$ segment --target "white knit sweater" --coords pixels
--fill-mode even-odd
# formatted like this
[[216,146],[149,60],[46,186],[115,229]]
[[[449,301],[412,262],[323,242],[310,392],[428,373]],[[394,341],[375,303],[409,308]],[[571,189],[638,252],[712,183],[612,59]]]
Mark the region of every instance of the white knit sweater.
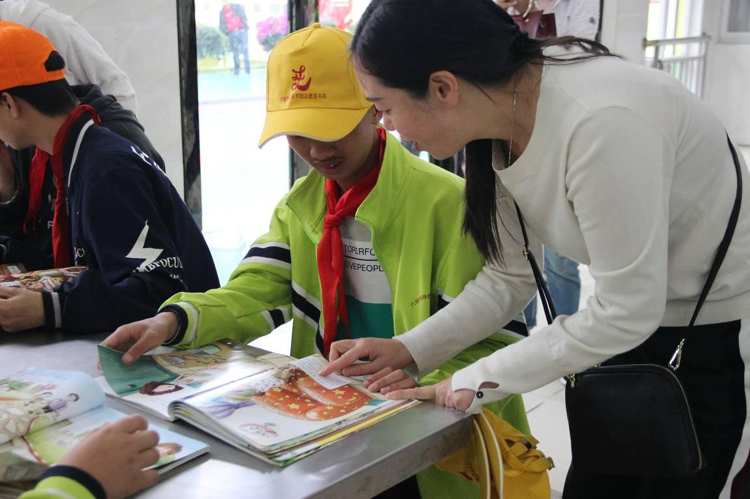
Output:
[[[452,387],[476,390],[485,380],[499,384],[497,389],[483,390],[483,399],[476,398],[470,410],[510,394],[528,392],[566,374],[577,372],[637,346],[660,326],[687,326],[728,221],[736,190],[736,175],[723,127],[715,114],[670,75],[605,56],[581,63],[544,66],[534,131],[525,151],[508,170],[501,153],[496,155],[499,212],[510,234],[501,228],[505,267],[487,266],[449,306],[399,338],[411,352],[420,372],[426,372],[509,321],[521,311],[536,291],[528,264],[522,256],[520,231],[512,203],[514,198],[522,210],[535,254],[541,259],[540,243],[589,266],[596,289],[584,309],[569,317],[562,316],[529,337],[454,374]],[[750,183],[743,163],[744,195],[740,219],[730,249],[699,317],[697,324],[716,323],[750,317]],[[564,55],[565,49],[555,48],[547,52]]]

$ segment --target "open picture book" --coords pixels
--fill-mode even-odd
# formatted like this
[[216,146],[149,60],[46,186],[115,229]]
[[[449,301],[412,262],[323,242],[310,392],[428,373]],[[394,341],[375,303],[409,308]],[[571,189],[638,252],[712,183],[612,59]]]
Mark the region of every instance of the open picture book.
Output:
[[414,400],[389,400],[364,388],[358,380],[337,375],[321,377],[317,374],[328,363],[322,356],[314,355],[297,360],[280,354],[271,354],[226,339],[197,349],[179,350],[172,349],[139,358],[133,365],[122,364],[122,352],[99,346],[99,358],[104,377],[100,382],[109,395],[169,420],[181,419],[237,448],[272,464],[285,466],[368,426],[417,404]]
[[[46,468],[59,462],[68,451],[92,431],[106,423],[121,419],[126,415],[104,406],[105,394],[95,380],[83,372],[35,368],[29,368],[7,378],[0,378],[0,497],[15,497],[24,490],[31,489]],[[152,425],[149,428],[158,432],[161,439],[157,447],[160,453],[160,459],[153,467],[162,473],[209,451],[206,444]]]

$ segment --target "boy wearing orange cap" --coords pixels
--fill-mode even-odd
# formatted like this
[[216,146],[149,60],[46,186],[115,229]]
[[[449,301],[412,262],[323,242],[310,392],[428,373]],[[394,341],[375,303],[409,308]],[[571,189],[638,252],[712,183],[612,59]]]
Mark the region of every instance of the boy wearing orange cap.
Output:
[[[482,269],[483,261],[471,238],[462,235],[463,180],[412,155],[379,124],[382,115],[363,95],[349,60],[348,43],[352,35],[340,30],[315,24],[285,37],[270,54],[268,63],[267,115],[259,146],[283,134],[296,153],[313,168],[277,205],[268,233],[256,240],[225,286],[203,294],[179,293],[166,302],[156,317],[120,328],[102,344],[125,352],[124,361],[129,362],[162,343],[184,347],[204,345],[229,335],[244,343],[268,333],[289,320],[293,320],[292,355],[299,358],[318,352],[327,355],[331,343],[341,338],[395,337],[416,326],[450,301]],[[479,497],[479,487],[463,478],[440,471],[433,467],[388,492],[394,497]],[[472,362],[528,334],[522,319],[509,324],[419,380],[419,384],[433,384]],[[491,407],[518,428],[529,431],[521,397],[512,396]],[[394,387],[412,386],[417,382],[402,370],[387,375]]]
[[[10,22],[0,22],[0,136],[0,140],[16,150],[36,145],[37,149],[29,174],[30,196],[25,228],[30,231],[39,222],[45,178],[53,177],[55,192],[43,194],[55,198],[52,228],[54,267],[85,266],[88,270],[49,293],[38,293],[16,288],[0,288],[0,325],[6,331],[18,331],[46,326],[75,332],[102,331],[152,315],[162,300],[178,291],[204,291],[219,284],[209,251],[195,222],[168,179],[141,150],[130,142],[99,126],[99,116],[90,106],[80,105],[65,79],[64,60],[44,36],[28,28]],[[0,245],[3,261],[16,261],[41,249],[4,236]]]

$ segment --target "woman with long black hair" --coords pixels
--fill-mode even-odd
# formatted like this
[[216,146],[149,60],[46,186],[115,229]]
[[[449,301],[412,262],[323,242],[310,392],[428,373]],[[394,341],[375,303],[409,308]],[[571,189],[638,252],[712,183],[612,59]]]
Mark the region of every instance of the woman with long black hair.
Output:
[[[570,37],[540,41],[529,39],[492,0],[374,0],[366,10],[351,44],[353,62],[366,95],[384,115],[384,124],[438,159],[448,157],[467,147],[466,229],[490,263],[446,308],[397,339],[346,340],[333,345],[330,371],[343,369],[344,375],[371,374],[369,388],[389,392],[389,371],[413,364],[422,373],[482,338],[520,312],[534,294],[535,284],[522,248],[523,239],[514,201],[522,213],[532,249],[539,255],[540,243],[589,266],[595,285],[594,294],[579,313],[560,317],[531,336],[464,369],[437,386],[391,392],[391,396],[415,396],[463,410],[475,411],[483,404],[534,389],[617,356],[665,365],[682,338],[686,339],[679,372],[689,400],[705,463],[701,470],[685,478],[651,478],[583,473],[571,467],[564,492],[566,498],[744,498],[750,441],[750,427],[747,420],[750,349],[750,222],[747,196],[741,197],[741,211],[730,246],[693,329],[687,327],[729,221],[738,188],[738,174],[724,128],[713,111],[668,74],[630,64],[596,42]],[[369,363],[349,365],[364,357]]]

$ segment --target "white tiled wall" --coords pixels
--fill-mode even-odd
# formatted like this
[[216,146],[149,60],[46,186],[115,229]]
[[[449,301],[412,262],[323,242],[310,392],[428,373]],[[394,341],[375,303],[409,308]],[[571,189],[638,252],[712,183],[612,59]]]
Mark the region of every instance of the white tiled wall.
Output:
[[747,93],[750,86],[750,43],[729,43],[721,38],[721,10],[726,4],[717,0],[712,0],[705,3],[703,30],[712,37],[707,56],[707,67],[704,96],[707,102],[716,110],[733,139],[740,145],[750,146],[750,98]]
[[[719,0],[704,0],[703,21],[702,31],[712,36],[708,51],[704,92],[704,98],[719,115],[733,139],[740,145],[750,145],[750,99],[747,91],[750,80],[750,43],[729,43],[720,37],[721,19],[721,11],[726,2]],[[637,63],[644,63],[642,43],[647,31],[648,15],[648,0],[604,0],[602,23],[602,42],[612,50]]]
[[43,0],[56,10],[69,15],[90,32],[120,68],[127,73],[135,90],[139,106],[138,118],[145,128],[148,136],[165,161],[168,175],[179,192],[183,193],[182,141],[181,133],[176,0]]
[[643,41],[646,34],[648,17],[648,0],[604,0],[602,15],[602,43],[614,52],[619,54],[634,62],[641,64],[644,62]]

